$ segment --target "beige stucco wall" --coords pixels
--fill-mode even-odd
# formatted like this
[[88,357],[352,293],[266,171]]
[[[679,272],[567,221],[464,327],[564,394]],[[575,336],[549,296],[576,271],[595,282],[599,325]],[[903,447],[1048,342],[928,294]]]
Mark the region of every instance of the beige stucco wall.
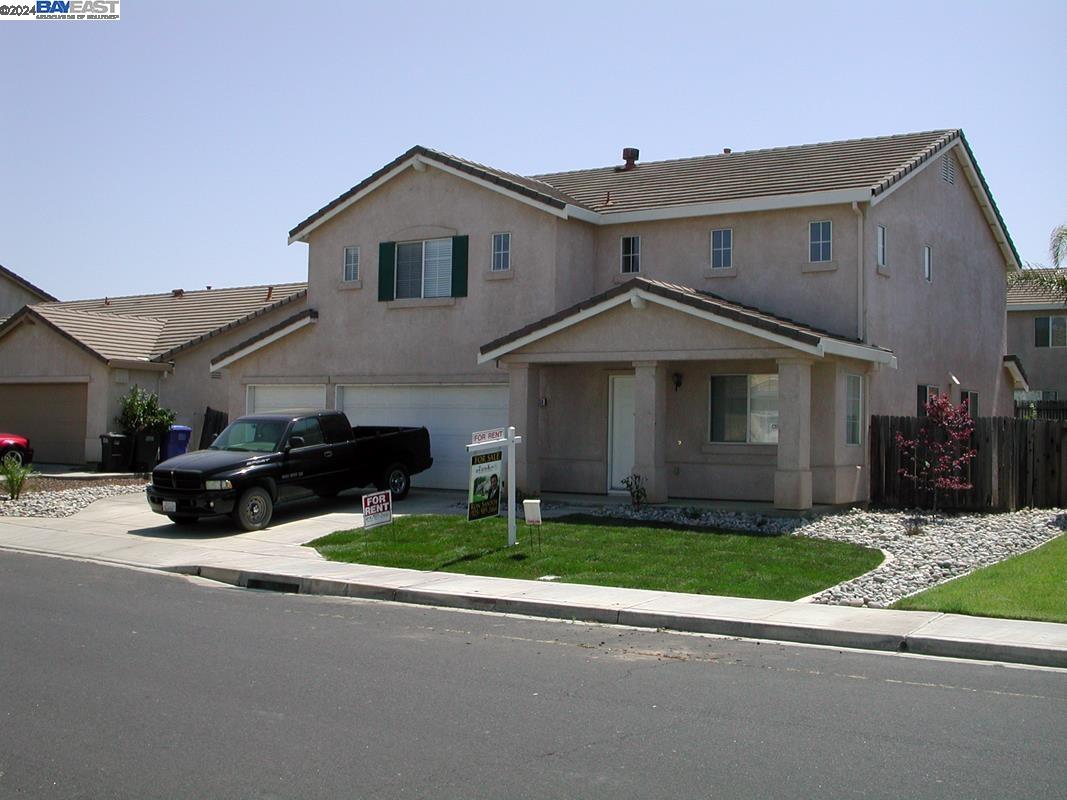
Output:
[[1053,390],[1059,392],[1058,399],[1067,399],[1067,348],[1035,348],[1035,328],[1034,319],[1039,316],[1062,315],[1067,314],[1067,305],[1054,310],[1026,311],[1009,311],[1008,316],[1007,352],[1020,356],[1031,390]]
[[[856,294],[857,226],[850,206],[829,206],[604,226],[597,229],[596,290],[600,292],[633,275],[621,273],[621,236],[641,236],[641,276],[677,283],[828,330],[840,336],[856,336]],[[809,222],[832,220],[833,260],[827,264],[809,264]],[[733,232],[733,269],[712,272],[711,268],[711,230],[729,227]]]
[[[869,334],[871,343],[893,349],[898,359],[898,370],[880,370],[871,380],[872,408],[878,414],[915,414],[917,384],[933,384],[945,391],[951,387],[953,401],[958,403],[960,389],[978,392],[980,415],[1012,415],[1012,383],[1001,362],[1006,352],[1006,272],[1002,256],[961,168],[953,185],[942,180],[939,159],[868,211],[865,232],[868,282]],[[875,273],[876,226],[887,227],[887,274]],[[933,281],[924,280],[922,246],[931,245],[933,257]],[[952,385],[950,373],[959,379],[961,386]]]
[[0,275],[0,318],[11,315],[23,306],[42,302],[43,298],[27,290],[22,286],[13,282],[4,275]]

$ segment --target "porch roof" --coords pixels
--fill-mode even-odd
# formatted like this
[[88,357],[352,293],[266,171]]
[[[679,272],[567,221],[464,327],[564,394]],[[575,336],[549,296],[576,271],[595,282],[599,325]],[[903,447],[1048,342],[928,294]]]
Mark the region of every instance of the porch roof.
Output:
[[816,356],[837,355],[896,367],[896,358],[892,351],[840,336],[696,289],[646,278],[635,277],[613,288],[525,326],[482,346],[479,351],[478,363],[485,363],[509,354],[525,346],[628,302],[636,307],[649,302],[740,331],[762,339]]

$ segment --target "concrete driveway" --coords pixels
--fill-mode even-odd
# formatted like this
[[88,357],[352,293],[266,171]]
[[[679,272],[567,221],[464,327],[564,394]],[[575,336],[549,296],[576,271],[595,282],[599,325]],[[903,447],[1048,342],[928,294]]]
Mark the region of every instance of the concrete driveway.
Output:
[[[273,567],[279,566],[279,559],[306,567],[316,564],[329,564],[313,549],[302,544],[334,531],[362,527],[360,493],[343,494],[332,500],[309,499],[278,507],[269,528],[254,532],[239,531],[227,517],[211,518],[189,525],[176,525],[150,510],[141,492],[99,500],[73,516],[61,518],[0,517],[0,547],[114,562],[150,568],[167,568],[184,564],[241,562],[250,565],[259,559],[269,560]],[[406,500],[396,504],[396,515],[462,512],[463,493],[414,489]]]

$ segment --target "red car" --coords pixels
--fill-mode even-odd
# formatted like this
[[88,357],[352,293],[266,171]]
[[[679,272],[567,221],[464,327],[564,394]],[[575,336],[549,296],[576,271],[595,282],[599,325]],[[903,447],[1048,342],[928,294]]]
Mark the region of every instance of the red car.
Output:
[[18,435],[6,433],[0,433],[0,462],[14,461],[19,464],[29,464],[33,457],[33,451],[27,438]]

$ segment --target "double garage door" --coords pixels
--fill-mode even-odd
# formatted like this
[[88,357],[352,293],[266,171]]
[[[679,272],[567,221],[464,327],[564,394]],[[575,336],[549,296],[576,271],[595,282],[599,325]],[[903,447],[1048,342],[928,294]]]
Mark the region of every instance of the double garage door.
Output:
[[[507,422],[508,390],[506,386],[359,386],[336,386],[336,408],[344,411],[354,426],[392,425],[401,426],[425,426],[429,430],[434,466],[414,478],[413,485],[431,488],[467,489],[470,460],[465,447],[474,431],[506,426]],[[249,411],[253,413],[278,410],[324,409],[327,389],[323,386],[288,386],[254,386],[249,388]]]
[[0,432],[16,434],[29,438],[36,463],[86,464],[86,424],[88,384],[50,384],[0,384]]

